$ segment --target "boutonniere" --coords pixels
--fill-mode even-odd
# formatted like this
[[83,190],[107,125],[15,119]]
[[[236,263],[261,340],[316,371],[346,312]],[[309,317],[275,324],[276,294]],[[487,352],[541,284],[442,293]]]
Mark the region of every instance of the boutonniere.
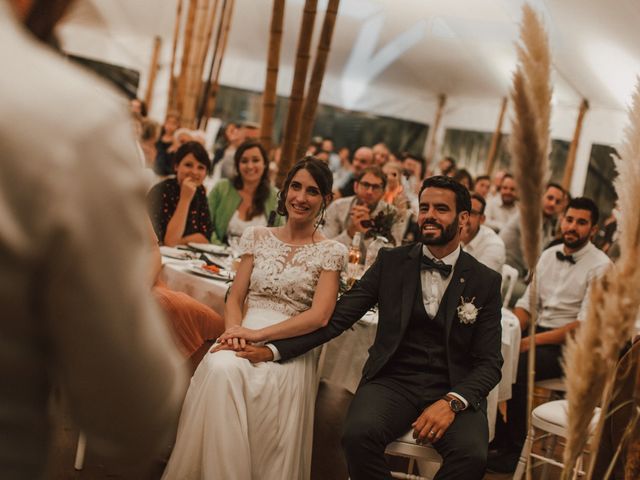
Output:
[[473,324],[476,320],[478,313],[479,309],[473,303],[475,297],[468,302],[467,303],[463,297],[461,297],[461,304],[457,307],[457,311],[458,317],[460,322],[464,324]]

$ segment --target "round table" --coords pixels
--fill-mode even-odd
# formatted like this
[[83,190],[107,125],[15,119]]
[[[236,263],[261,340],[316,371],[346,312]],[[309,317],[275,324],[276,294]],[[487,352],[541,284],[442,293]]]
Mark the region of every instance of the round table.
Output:
[[163,257],[163,265],[160,275],[160,280],[166,284],[168,288],[185,293],[202,303],[210,307],[222,316],[224,312],[224,303],[228,288],[230,287],[231,283],[220,280],[212,279],[195,274],[189,271],[188,261],[170,259]]

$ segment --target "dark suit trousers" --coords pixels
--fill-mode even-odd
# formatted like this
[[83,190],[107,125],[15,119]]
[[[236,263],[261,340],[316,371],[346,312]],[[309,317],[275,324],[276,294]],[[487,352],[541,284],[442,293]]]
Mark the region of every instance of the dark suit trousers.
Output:
[[[349,408],[342,441],[351,480],[386,480],[391,478],[390,471],[384,456],[386,446],[407,432],[426,406],[432,403],[423,404],[416,398],[411,397],[383,378],[379,378],[360,386]],[[486,414],[479,410],[468,409],[456,415],[454,421],[444,435],[434,446],[443,458],[443,464],[434,480],[480,480],[484,476],[488,444],[488,429]]]

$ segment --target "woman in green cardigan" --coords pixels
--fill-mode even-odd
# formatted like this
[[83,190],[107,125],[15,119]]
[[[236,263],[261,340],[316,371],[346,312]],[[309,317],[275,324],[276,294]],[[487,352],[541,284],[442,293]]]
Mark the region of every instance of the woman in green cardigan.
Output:
[[282,222],[282,218],[276,214],[277,198],[277,190],[271,186],[269,179],[268,157],[264,148],[260,143],[253,140],[248,140],[239,146],[235,153],[234,162],[237,175],[231,180],[223,179],[218,182],[210,193],[208,197],[212,223],[214,228],[211,237],[211,244],[230,244],[229,239],[239,238],[248,226],[257,225],[268,225],[279,226]]

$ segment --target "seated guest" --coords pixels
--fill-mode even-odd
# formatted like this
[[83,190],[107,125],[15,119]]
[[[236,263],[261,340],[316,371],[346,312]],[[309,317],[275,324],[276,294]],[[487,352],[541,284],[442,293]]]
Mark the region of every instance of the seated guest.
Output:
[[374,165],[376,165],[382,168],[389,160],[390,156],[390,151],[386,144],[382,142],[379,142],[372,147],[374,161]]
[[[357,178],[354,185],[355,195],[337,200],[330,204],[326,212],[325,222],[322,230],[325,236],[336,240],[349,247],[356,232],[366,234],[370,227],[363,224],[375,217],[378,213],[387,211],[397,213],[397,209],[382,200],[386,184],[386,178],[381,169],[375,165],[364,169]],[[391,226],[391,242],[397,245],[401,244],[406,222],[401,215],[396,215]],[[363,253],[365,252],[370,240],[366,239],[362,244]]]
[[208,154],[202,145],[194,141],[183,144],[176,152],[174,169],[176,173],[176,177],[165,180],[152,188],[147,197],[147,206],[154,230],[158,238],[163,245],[173,246],[190,242],[207,243],[212,231],[210,216],[203,181],[211,168],[211,164]]
[[153,296],[169,322],[178,351],[186,358],[191,358],[204,345],[206,341],[218,338],[224,331],[224,320],[217,312],[184,293],[171,290],[159,279],[160,272],[162,268],[161,256],[155,235],[149,226],[151,241],[151,265],[150,278]]
[[491,184],[491,180],[489,175],[481,175],[476,178],[474,185],[474,192],[480,195],[487,200],[490,192]]
[[388,162],[381,168],[386,178],[387,182],[385,191],[382,199],[389,204],[394,204],[396,198],[407,200],[405,195],[403,195],[403,187],[401,181],[402,171],[403,169],[401,164],[397,162]]
[[267,153],[262,145],[254,140],[248,140],[235,149],[234,162],[236,173],[232,180],[226,179],[220,180],[209,194],[209,207],[213,229],[210,238],[211,242],[215,244],[229,243],[230,238],[239,239],[248,226],[267,226],[280,225],[280,219],[275,212],[277,204],[277,192],[271,185],[269,179],[269,162]]
[[502,229],[516,214],[518,210],[516,203],[517,198],[516,193],[516,185],[515,180],[511,174],[505,174],[502,179],[499,190],[499,194],[487,201],[486,216],[486,225],[499,233]]
[[[541,380],[561,377],[563,373],[560,362],[562,351],[567,335],[579,326],[579,322],[585,319],[588,299],[587,290],[592,279],[600,275],[611,262],[604,253],[595,247],[590,240],[597,230],[598,208],[591,199],[582,197],[573,199],[569,204],[561,225],[563,243],[549,248],[542,253],[536,267],[536,284],[538,312],[537,331],[535,336],[536,360],[535,368],[536,380]],[[507,403],[507,426],[501,433],[508,438],[499,439],[507,446],[490,458],[489,466],[492,470],[505,473],[514,471],[526,436],[527,362],[527,352],[529,348],[529,338],[522,338],[516,382],[513,387],[513,396]],[[530,284],[526,292],[517,303],[514,312],[518,318],[525,335],[530,319]]]
[[471,208],[467,225],[461,232],[461,240],[464,245],[464,250],[479,261],[500,274],[505,261],[506,256],[504,243],[501,239],[494,231],[484,225],[485,217],[484,212],[486,203],[483,197],[476,193],[471,194]]
[[343,181],[342,185],[338,185],[338,188],[333,193],[334,199],[349,197],[355,195],[354,186],[355,180],[366,167],[373,165],[373,152],[371,148],[367,147],[360,147],[355,152],[352,160],[350,173]]
[[436,170],[435,174],[438,175],[450,176],[451,177],[455,174],[456,168],[456,159],[450,156],[445,156],[439,161],[437,170]]
[[490,191],[489,190],[487,201],[497,196],[501,193],[499,192],[502,181],[504,177],[507,173],[505,170],[498,170],[493,174]]
[[[506,249],[506,263],[510,265],[518,270],[520,279],[524,279],[527,273],[527,267],[525,262],[521,244],[521,236],[520,215],[516,208],[515,213],[500,233]],[[544,248],[554,237],[555,228],[557,215],[560,213],[559,209],[564,197],[564,191],[562,187],[554,183],[549,183],[543,196],[542,213],[543,220],[542,227],[542,235],[541,248]],[[524,292],[524,284],[522,280],[516,287],[514,291],[514,302]],[[505,177],[502,183],[509,182],[509,178]]]
[[237,172],[234,168],[234,161],[236,150],[246,139],[246,132],[242,127],[235,124],[230,124],[225,131],[225,135],[228,141],[228,142],[222,153],[220,160],[216,164],[216,170],[220,173],[215,173],[214,176],[226,179],[234,178]]
[[156,156],[154,165],[154,169],[157,174],[162,176],[166,176],[173,173],[173,168],[172,155],[169,150],[170,150],[174,142],[174,136],[180,125],[180,118],[178,112],[169,112],[167,114],[158,139],[156,143]]
[[453,179],[467,188],[471,192],[473,191],[474,185],[472,177],[470,173],[465,169],[458,169],[453,176]]

